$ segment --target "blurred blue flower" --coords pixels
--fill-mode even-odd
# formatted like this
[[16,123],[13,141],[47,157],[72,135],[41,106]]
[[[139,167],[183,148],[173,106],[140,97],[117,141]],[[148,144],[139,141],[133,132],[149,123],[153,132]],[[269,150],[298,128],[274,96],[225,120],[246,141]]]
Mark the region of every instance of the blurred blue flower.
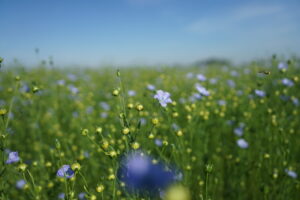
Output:
[[65,199],[65,194],[63,193],[59,193],[58,195],[58,199]]
[[237,90],[236,93],[238,96],[242,96],[244,92],[241,90]]
[[294,83],[292,80],[285,78],[283,79],[281,80],[283,81],[281,81],[283,85],[290,87],[291,87],[295,84]]
[[182,97],[181,98],[180,96],[179,101],[181,104],[185,104],[186,103],[186,99]]
[[287,67],[289,66],[285,63],[284,62],[280,62],[278,65],[278,69],[281,70],[289,68]]
[[55,83],[57,83],[57,85],[61,86],[65,85],[65,80],[59,80]]
[[74,171],[71,169],[70,165],[63,165],[57,172],[57,176],[59,177],[68,178],[72,178],[74,175]]
[[200,94],[201,95],[205,96],[209,96],[210,94],[210,92],[205,88],[199,84],[196,84],[195,86],[197,90]]
[[234,129],[234,134],[240,137],[243,135],[243,127],[238,127]]
[[10,152],[8,158],[6,162],[6,164],[11,164],[19,161],[20,159],[18,155],[18,152]]
[[88,106],[86,109],[86,113],[89,114],[91,114],[94,110],[93,106]]
[[171,123],[173,124],[171,125],[174,130],[177,131],[181,128],[175,123]]
[[198,93],[193,93],[192,96],[189,97],[189,101],[194,102],[198,100],[201,100],[202,98],[202,96]]
[[292,101],[295,106],[299,106],[299,102],[298,98],[294,97],[291,98]]
[[74,118],[78,118],[79,117],[79,113],[76,111],[74,111],[73,110],[72,115]]
[[168,169],[168,167],[162,163],[158,163],[154,164],[152,162],[152,158],[140,151],[134,151],[129,153],[121,160],[120,167],[118,171],[118,176],[119,180],[125,183],[126,189],[130,192],[148,193],[154,195],[159,195],[159,191],[162,190],[180,178],[182,175],[178,177],[174,170]]
[[213,78],[212,78],[209,80],[210,84],[216,84],[218,80],[219,79]]
[[202,74],[197,74],[196,76],[199,81],[206,81],[206,77]]
[[88,151],[84,151],[84,156],[85,158],[89,158],[90,156],[89,152]]
[[289,176],[295,179],[297,178],[297,173],[296,172],[291,170],[285,169],[285,171],[287,174]]
[[148,121],[144,118],[140,118],[140,121],[141,125],[145,125],[147,122]]
[[16,182],[16,188],[19,189],[23,189],[26,183],[27,182],[23,179],[19,180]]
[[69,85],[68,87],[70,91],[73,95],[77,94],[79,91],[79,89],[73,85]]
[[78,199],[81,200],[85,200],[86,198],[85,197],[86,193],[82,192],[78,194]]
[[291,98],[289,96],[285,95],[280,95],[280,99],[284,101],[287,101]]
[[77,76],[75,74],[71,74],[71,73],[67,75],[68,79],[72,81],[76,81],[77,80]]
[[106,112],[101,112],[100,115],[101,118],[107,118],[108,117],[108,113]]
[[154,141],[156,146],[161,147],[163,143],[161,139],[155,139],[155,141]]
[[234,77],[236,77],[240,74],[236,71],[234,70],[230,72],[230,75]]
[[266,93],[264,91],[260,90],[257,90],[256,88],[255,93],[256,95],[260,97],[265,97]]
[[133,90],[129,90],[128,92],[128,96],[135,96],[136,94],[137,93]]
[[108,103],[104,102],[100,102],[99,104],[103,110],[108,111],[110,110],[110,105]]
[[222,106],[226,105],[226,101],[224,100],[218,100],[218,105]]
[[235,121],[231,120],[228,120],[227,119],[226,124],[231,126],[234,125]]
[[5,106],[6,103],[5,100],[1,99],[0,100],[0,106]]
[[8,118],[13,119],[14,117],[13,111],[12,113],[11,110],[8,114]]
[[239,139],[237,140],[237,144],[240,148],[244,149],[248,148],[249,145],[247,141],[243,139]]
[[186,78],[190,79],[194,77],[194,74],[191,72],[190,72],[186,74]]
[[148,84],[147,87],[147,89],[152,91],[155,90],[155,86],[150,84]]
[[158,90],[154,96],[154,98],[158,100],[162,107],[166,107],[168,103],[172,103],[172,101],[170,97],[170,93],[169,92],[161,91],[163,90]]
[[23,84],[19,90],[21,93],[26,93],[30,92],[30,88],[27,84]]
[[229,87],[234,88],[236,85],[234,81],[232,80],[227,80],[227,83]]

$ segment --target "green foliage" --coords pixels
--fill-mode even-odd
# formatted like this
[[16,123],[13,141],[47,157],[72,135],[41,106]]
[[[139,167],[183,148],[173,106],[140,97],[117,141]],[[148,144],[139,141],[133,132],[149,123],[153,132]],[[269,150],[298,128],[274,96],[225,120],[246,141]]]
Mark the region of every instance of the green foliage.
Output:
[[[35,68],[27,69],[13,68],[0,72],[0,121],[1,146],[0,183],[0,199],[6,200],[11,199],[58,199],[58,193],[65,193],[65,199],[78,199],[78,194],[85,191],[87,199],[142,199],[133,195],[127,194],[122,183],[116,180],[120,157],[131,149],[140,149],[150,154],[155,158],[174,165],[183,172],[183,180],[179,183],[189,190],[193,199],[297,199],[300,195],[300,179],[289,177],[285,170],[300,172],[300,126],[299,107],[295,105],[300,96],[299,75],[300,70],[297,61],[290,62],[287,70],[277,70],[278,61],[272,59],[272,67],[268,64],[261,65],[256,63],[247,66],[233,67],[173,68],[156,69],[152,68],[127,68],[116,71],[112,69],[80,69],[82,70]],[[153,97],[155,93],[147,88],[150,83],[158,90],[169,91],[173,102],[164,108]],[[56,176],[57,169],[66,164],[71,165],[75,172],[74,178],[64,180]],[[191,101],[198,82],[209,91],[210,95]],[[18,163],[6,164],[8,149],[19,153],[21,159]],[[240,148],[236,142],[242,138],[248,142],[248,148]],[[283,77],[293,81],[294,85],[290,87],[282,84]],[[15,183],[22,178],[27,184],[18,190]],[[208,80],[201,82],[195,76],[200,73],[205,75]],[[255,95],[255,90],[263,90],[266,94],[265,98]],[[242,135],[235,134],[235,128],[242,128]],[[155,145],[155,139],[162,140],[162,146]],[[236,85],[229,86],[227,80],[232,80]],[[128,94],[130,90],[135,91],[136,95]],[[188,72],[193,74],[192,78],[187,77]]]

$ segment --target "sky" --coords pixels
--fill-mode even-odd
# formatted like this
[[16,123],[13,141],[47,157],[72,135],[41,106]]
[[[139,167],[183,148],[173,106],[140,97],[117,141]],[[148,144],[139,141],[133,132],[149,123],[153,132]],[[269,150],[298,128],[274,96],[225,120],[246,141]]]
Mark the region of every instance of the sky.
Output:
[[[214,57],[230,59],[235,62],[241,62],[263,57],[270,56],[274,53],[288,56],[294,54],[299,55],[300,51],[300,0],[255,0],[251,1],[233,0],[0,0],[0,57],[4,58],[6,63],[11,63],[16,57],[22,64],[33,65],[42,59],[53,57],[54,63],[61,66],[68,65],[97,66],[105,64],[123,65],[138,64],[147,64],[151,65],[160,64],[189,63],[199,60]],[[40,53],[34,52],[37,47]]]

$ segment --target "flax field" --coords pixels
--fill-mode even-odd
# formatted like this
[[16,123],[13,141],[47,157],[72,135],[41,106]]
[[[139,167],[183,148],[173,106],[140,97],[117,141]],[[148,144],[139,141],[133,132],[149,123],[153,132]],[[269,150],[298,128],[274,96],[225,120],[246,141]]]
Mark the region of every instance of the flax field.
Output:
[[300,183],[298,175],[300,171],[300,60],[296,58],[286,60],[274,57],[237,66],[218,66],[214,65],[178,67],[164,66],[150,68],[145,67],[109,68],[62,68],[45,62],[35,68],[16,64],[8,67],[3,59],[0,73],[0,200],[54,200],[58,199],[73,200],[148,200],[152,199],[173,200],[203,200],[238,199],[295,200],[300,199]]

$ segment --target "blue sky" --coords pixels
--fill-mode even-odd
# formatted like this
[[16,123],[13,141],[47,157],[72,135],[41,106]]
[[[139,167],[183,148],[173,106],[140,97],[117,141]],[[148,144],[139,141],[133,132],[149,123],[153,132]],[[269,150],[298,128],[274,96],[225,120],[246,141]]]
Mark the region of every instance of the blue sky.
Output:
[[[38,59],[46,59],[52,55],[56,64],[63,65],[70,65],[75,64],[93,66],[110,63],[118,65],[125,65],[135,63],[157,64],[162,63],[187,63],[211,57],[222,57],[231,59],[237,62],[268,56],[274,53],[288,55],[300,53],[300,1],[294,0],[277,1],[279,0],[265,1],[195,0],[0,0],[0,56],[5,58],[7,63],[12,62],[13,58],[17,58],[23,63],[30,65],[35,64]],[[40,52],[38,56],[34,53],[34,48],[39,48]]]

